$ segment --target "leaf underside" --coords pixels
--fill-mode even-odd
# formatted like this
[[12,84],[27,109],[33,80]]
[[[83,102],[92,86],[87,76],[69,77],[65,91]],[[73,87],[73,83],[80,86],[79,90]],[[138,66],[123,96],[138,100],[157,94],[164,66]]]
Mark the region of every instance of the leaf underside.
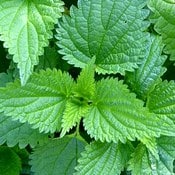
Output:
[[37,0],[0,0],[0,33],[1,35],[0,40],[4,41],[4,47],[8,48],[8,52],[13,56],[13,62],[18,63],[18,67],[20,71],[20,76],[22,85],[24,85],[28,79],[31,74],[32,74],[34,65],[37,65],[39,61],[38,56],[43,54],[43,47],[45,47],[49,44],[48,39],[53,37],[51,30],[54,28],[54,24],[57,23],[57,18],[61,17],[61,13],[63,10],[63,2],[59,0],[47,0],[43,1]]
[[129,71],[133,71],[144,56],[146,47],[146,40],[149,35],[145,31],[149,24],[148,22],[143,20],[149,15],[149,11],[143,8],[146,4],[146,0],[110,0],[112,1],[104,0],[98,0],[100,1],[92,0],[78,0],[78,8],[74,7],[70,8],[70,16],[63,16],[63,22],[60,22],[56,37],[58,39],[59,53],[64,54],[63,59],[67,60],[71,64],[73,64],[77,67],[84,67],[95,55],[96,59],[96,68],[97,72],[102,73],[119,73],[124,74],[126,70]]

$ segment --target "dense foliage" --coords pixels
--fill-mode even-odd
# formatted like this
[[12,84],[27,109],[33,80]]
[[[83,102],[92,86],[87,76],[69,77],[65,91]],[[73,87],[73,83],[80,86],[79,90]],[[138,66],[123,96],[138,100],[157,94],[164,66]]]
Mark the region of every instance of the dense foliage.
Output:
[[175,145],[175,87],[174,76],[175,70],[174,66],[175,56],[175,0],[80,0],[76,1],[46,0],[0,0],[0,7],[0,104],[0,175],[27,175],[31,174],[42,175],[153,175],[174,175]]

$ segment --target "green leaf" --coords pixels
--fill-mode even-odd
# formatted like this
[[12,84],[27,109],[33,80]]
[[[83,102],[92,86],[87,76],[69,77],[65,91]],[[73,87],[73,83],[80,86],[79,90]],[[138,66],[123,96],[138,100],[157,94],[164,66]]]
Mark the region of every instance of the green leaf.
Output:
[[96,68],[97,72],[102,73],[119,73],[124,74],[126,70],[128,71],[132,71],[136,68],[138,63],[140,62],[140,58],[144,57],[146,46],[146,40],[148,36],[148,33],[144,32],[148,26],[148,22],[144,20],[148,15],[149,11],[143,8],[146,4],[146,0],[109,0],[102,0],[98,1],[94,0],[78,0],[78,8],[74,7],[70,8],[70,16],[64,16],[63,21],[59,23],[59,27],[57,31],[57,39],[59,40],[58,45],[60,49],[59,52],[64,55],[63,59],[68,60],[69,64],[73,64],[77,67],[84,67],[95,55],[96,59]]
[[44,50],[45,54],[41,56],[40,56],[39,60],[39,64],[36,66],[35,71],[37,71],[41,69],[45,69],[49,68],[52,69],[57,67],[59,60],[59,56],[56,49],[53,47],[46,47]]
[[174,81],[169,81],[171,82],[164,81],[157,85],[153,92],[150,93],[147,101],[147,105],[150,110],[151,111],[158,115],[158,116],[162,118],[166,117],[171,118],[175,123],[175,85]]
[[132,171],[132,175],[151,175],[152,170],[152,168],[153,170],[155,165],[149,160],[149,156],[152,156],[149,153],[149,152],[146,147],[142,144],[139,144],[135,150],[135,151],[132,155],[132,157],[129,163],[130,164],[129,169],[130,170]]
[[157,159],[159,159],[158,151],[157,147],[157,143],[156,140],[157,142],[156,138],[144,138],[140,140],[142,141],[141,142],[146,146],[153,156]]
[[54,132],[61,129],[61,121],[67,100],[68,100],[71,94],[74,83],[71,77],[67,74],[60,71],[54,69],[53,71],[49,70],[42,71],[38,74],[33,74],[30,79],[26,85],[21,87],[19,81],[10,84],[4,88],[0,88],[0,112],[4,111],[5,115],[12,116],[14,120],[20,120],[20,122],[27,122],[33,125],[33,128],[39,128],[40,132]]
[[160,156],[160,159],[166,168],[168,173],[173,173],[173,166],[174,168],[173,162],[175,158],[175,137],[171,137],[163,136],[159,138],[158,137],[157,142],[158,148]]
[[85,128],[90,135],[90,136],[95,138],[95,140],[101,140],[102,142],[106,141],[109,142],[113,141],[114,142],[118,142],[118,140],[124,142],[128,139],[133,140],[136,138],[140,139],[153,137],[161,134],[173,136],[175,135],[175,126],[173,122],[167,118],[160,119],[154,114],[149,112],[147,108],[143,106],[143,102],[137,99],[134,94],[130,93],[126,86],[122,82],[115,79],[106,79],[97,83],[96,89],[96,93],[94,97],[92,105],[88,113],[83,120]]
[[78,125],[82,117],[86,115],[89,109],[89,108],[88,104],[75,103],[75,101],[71,101],[66,104],[66,108],[62,119],[62,128],[63,128],[61,133],[60,136],[61,137],[63,137],[66,133],[67,132],[75,126],[76,126],[77,123]]
[[0,73],[0,87],[7,85],[5,84],[12,81],[12,77],[8,74],[4,73]]
[[170,3],[170,0],[149,0],[148,7],[155,13],[151,16],[151,20],[155,25],[154,27],[157,32],[161,35],[163,39],[163,43],[166,45],[164,50],[166,54],[171,54],[171,55],[170,59],[175,60],[175,31],[174,33],[175,25],[175,6],[174,1],[172,4],[172,0]]
[[[132,170],[132,175],[165,175],[163,174],[169,175],[173,175],[173,160],[175,155],[174,152],[175,150],[173,144],[174,146],[174,138],[173,141],[169,141],[167,140],[171,138],[169,137],[162,137],[160,142],[159,140],[158,143],[158,147],[160,159],[158,160],[150,153],[144,145],[140,144],[137,147],[135,151],[132,155],[132,157],[129,163],[130,163],[129,170]],[[168,167],[172,166],[171,167],[171,168]],[[162,140],[165,139],[164,141]],[[172,149],[173,147],[173,151]]]
[[83,69],[78,77],[77,82],[77,83],[75,86],[73,94],[73,98],[67,103],[65,111],[63,117],[62,121],[62,125],[63,131],[62,129],[61,137],[63,137],[67,131],[77,124],[78,123],[79,123],[82,117],[85,116],[89,109],[89,104],[91,104],[92,100],[93,95],[94,97],[95,89],[95,78],[94,80],[95,67],[94,65],[95,59],[92,59],[88,65]]
[[19,175],[20,173],[21,167],[21,163],[20,159],[16,153],[11,149],[7,147],[3,146],[0,146],[0,174],[3,175]]
[[104,175],[108,174],[113,175],[120,175],[121,171],[123,170],[129,159],[130,154],[133,149],[132,148],[129,144],[125,144],[125,145],[120,143],[116,144],[117,143],[108,143],[94,142],[84,148],[87,149],[82,153],[82,157],[78,160],[79,163],[77,167],[76,166],[77,173],[74,174],[79,175]]
[[78,75],[77,83],[74,90],[74,94],[75,96],[84,98],[88,100],[91,100],[95,92],[95,81],[94,77],[95,71],[95,67],[94,62],[95,64],[95,58],[93,58],[83,70],[82,68],[82,70],[79,76]]
[[31,147],[37,146],[38,142],[43,142],[47,140],[48,138],[49,137],[45,134],[44,134],[39,133],[39,131],[35,129],[32,129],[30,125],[26,123],[23,124],[18,122],[19,121],[13,121],[11,118],[11,117],[6,116],[1,113],[0,114],[0,145],[4,144],[6,142],[9,147],[12,147],[16,145],[17,144],[19,144],[19,147],[22,148],[26,147],[29,143]]
[[0,40],[5,41],[4,46],[9,49],[9,53],[13,55],[13,62],[18,63],[18,67],[20,70],[20,76],[22,85],[24,85],[33,71],[33,67],[38,64],[38,56],[43,54],[43,47],[45,47],[49,44],[48,39],[53,38],[52,30],[57,22],[57,18],[61,17],[61,12],[63,12],[63,6],[62,8],[63,2],[60,0],[47,0],[43,1],[39,0],[14,0],[16,1],[8,0],[0,0],[0,33],[1,35]]
[[64,175],[62,174],[68,175],[72,175],[74,171],[75,166],[77,165],[77,161],[80,156],[80,154],[84,149],[85,143],[75,138],[71,138],[65,137],[64,138],[51,140],[46,144],[39,147],[35,149],[33,153],[30,157],[31,159],[30,163],[32,166],[31,170],[36,174],[34,175],[59,175],[57,174]]
[[144,59],[142,63],[136,71],[132,73],[128,73],[127,76],[127,81],[130,85],[133,91],[137,93],[137,94],[140,98],[145,99],[147,98],[147,96],[161,80],[160,78],[162,75],[166,70],[166,68],[162,67],[166,59],[166,56],[161,56],[162,51],[163,47],[161,38],[158,36],[154,36],[152,35],[149,40],[148,45],[147,52]]

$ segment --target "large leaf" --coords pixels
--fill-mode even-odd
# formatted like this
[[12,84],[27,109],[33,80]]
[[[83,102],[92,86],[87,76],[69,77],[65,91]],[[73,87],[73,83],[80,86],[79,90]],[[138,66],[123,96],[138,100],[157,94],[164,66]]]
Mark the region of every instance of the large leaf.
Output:
[[144,57],[146,47],[145,44],[145,41],[149,35],[143,31],[148,27],[148,22],[143,20],[147,17],[149,11],[143,8],[146,4],[145,0],[102,0],[78,0],[78,8],[74,7],[70,8],[70,16],[64,16],[63,21],[59,25],[57,39],[59,40],[58,43],[59,48],[61,48],[59,52],[64,55],[63,59],[68,60],[69,63],[74,65],[78,67],[84,67],[93,56],[97,57],[96,58],[96,70],[101,73],[111,73],[118,72],[124,74],[126,69],[128,71],[133,71],[133,68],[136,68],[138,63],[140,62],[140,58]]
[[71,138],[65,137],[66,138],[52,140],[50,141],[46,144],[39,147],[35,149],[33,153],[30,157],[32,159],[30,163],[32,166],[31,170],[36,174],[34,175],[59,175],[57,174],[64,175],[62,174],[68,175],[72,175],[74,171],[75,166],[77,165],[77,161],[80,156],[80,154],[84,149],[85,143],[75,138]]
[[115,79],[105,79],[98,83],[96,87],[96,93],[90,110],[83,120],[85,128],[89,134],[97,140],[99,139],[103,142],[105,141],[109,142],[111,141],[118,142],[119,139],[124,143],[127,139],[134,140],[135,138],[142,139],[145,137],[159,136],[161,134],[170,135],[175,136],[175,125],[170,119],[166,118],[160,119],[154,114],[149,112],[147,108],[143,106],[143,102],[137,99],[134,94],[130,93],[126,86],[122,82]]
[[145,146],[141,144],[137,146],[136,150],[135,151],[132,155],[132,157],[130,161],[130,164],[129,169],[132,170],[132,175],[172,175],[174,174],[173,169],[173,161],[175,157],[175,149],[174,145],[175,143],[175,139],[170,137],[163,137],[158,140],[159,159],[157,159],[149,152]]
[[11,116],[16,120],[20,119],[20,122],[27,122],[33,125],[34,128],[39,128],[40,132],[44,131],[45,132],[53,132],[61,129],[61,121],[64,109],[65,109],[65,105],[71,93],[74,83],[71,77],[67,74],[60,71],[54,70],[53,71],[49,70],[42,71],[38,74],[34,73],[29,81],[26,85],[21,87],[19,81],[14,82],[16,83],[11,83],[6,87],[0,89],[0,111],[4,111],[6,115]]
[[171,82],[164,81],[157,85],[153,92],[151,93],[150,94],[147,101],[147,105],[150,110],[151,111],[155,113],[159,116],[163,118],[164,117],[168,117],[172,119],[175,123],[175,85],[174,81],[169,81]]
[[162,67],[166,59],[166,56],[161,56],[162,51],[163,47],[161,38],[157,36],[158,37],[156,37],[152,35],[149,40],[148,45],[147,52],[144,59],[142,63],[136,71],[132,73],[128,73],[127,80],[131,87],[133,91],[137,93],[138,96],[144,99],[146,98],[149,93],[153,90],[157,83],[161,81],[160,76],[165,72],[166,68]]
[[42,142],[48,139],[48,136],[43,134],[39,133],[39,131],[35,129],[32,129],[30,125],[26,123],[23,124],[18,122],[19,121],[14,121],[10,118],[12,117],[4,116],[1,112],[0,114],[0,145],[1,145],[6,142],[9,147],[16,146],[14,145],[19,144],[19,147],[22,148],[26,147],[29,143],[31,147],[32,147],[36,146],[38,142]]
[[15,63],[18,63],[18,67],[20,70],[20,75],[22,84],[24,85],[31,74],[33,70],[34,65],[37,65],[39,60],[38,56],[43,54],[43,48],[49,44],[48,39],[53,37],[51,30],[54,28],[54,24],[57,23],[57,18],[61,17],[61,13],[63,10],[63,4],[61,0],[43,0],[45,1],[37,0],[0,0],[0,32],[1,36],[0,39],[5,42],[4,45],[7,48],[9,48],[9,53],[13,55],[13,59]]
[[3,175],[18,175],[20,174],[21,166],[20,158],[18,156],[13,150],[9,148],[4,146],[0,146],[0,174]]
[[148,6],[154,13],[155,14],[151,16],[151,21],[156,24],[155,25],[154,27],[157,32],[162,36],[164,44],[166,44],[165,50],[164,51],[169,54],[171,54],[171,59],[174,60],[175,60],[175,21],[175,5],[174,0],[172,4],[172,0],[149,0]]
[[114,175],[120,175],[121,172],[124,168],[130,156],[132,149],[132,148],[129,144],[125,144],[125,145],[120,143],[116,144],[117,143],[109,143],[93,142],[93,143],[87,146],[85,151],[82,153],[82,157],[78,160],[79,163],[77,167],[76,166],[77,173],[74,174],[79,175],[107,175],[105,174]]

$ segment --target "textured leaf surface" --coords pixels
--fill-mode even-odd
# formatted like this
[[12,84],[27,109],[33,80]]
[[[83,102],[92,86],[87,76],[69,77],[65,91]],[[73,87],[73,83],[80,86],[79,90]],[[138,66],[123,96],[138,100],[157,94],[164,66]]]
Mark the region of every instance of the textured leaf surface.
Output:
[[149,41],[146,55],[138,69],[134,72],[132,73],[128,73],[127,80],[131,87],[133,91],[137,93],[138,96],[144,99],[145,99],[150,92],[151,91],[152,91],[157,83],[161,81],[160,76],[165,72],[166,68],[162,67],[166,59],[166,56],[161,56],[162,51],[163,47],[161,38],[159,37],[151,36]]
[[149,0],[149,4],[148,5],[150,9],[154,12],[154,14],[151,18],[152,22],[155,23],[155,30],[162,36],[164,44],[166,44],[165,51],[166,53],[171,54],[171,59],[174,60],[175,60],[175,31],[174,33],[175,27],[175,3],[171,3],[173,2],[169,0]]
[[37,175],[59,175],[57,174],[64,175],[62,174],[68,175],[72,175],[74,171],[74,169],[77,164],[77,160],[80,156],[80,154],[84,149],[85,143],[73,138],[63,137],[65,138],[60,139],[52,140],[45,145],[36,148],[30,158],[32,159],[30,163],[32,166],[31,170]]
[[37,0],[0,0],[0,28],[1,40],[5,42],[4,46],[9,49],[10,54],[14,55],[13,59],[15,63],[18,63],[18,67],[20,70],[20,75],[22,84],[25,84],[27,80],[31,74],[33,70],[34,65],[38,65],[38,56],[43,54],[43,48],[49,44],[48,39],[52,38],[52,29],[54,28],[54,24],[57,23],[57,18],[61,16],[61,12],[63,11],[63,4],[61,0],[47,0],[43,1]]
[[66,108],[63,116],[62,123],[62,127],[63,129],[61,135],[62,136],[74,126],[78,123],[79,123],[81,118],[84,116],[85,116],[89,109],[89,103],[91,103],[95,92],[95,81],[94,77],[95,69],[94,63],[95,59],[92,59],[88,65],[83,69],[77,79],[77,83],[75,86],[73,94],[74,97],[66,104]]
[[89,109],[89,106],[86,104],[82,104],[79,102],[80,103],[73,101],[75,102],[71,102],[71,101],[66,104],[66,108],[62,119],[62,128],[63,128],[61,133],[61,137],[63,137],[66,133],[67,132],[79,123],[82,117],[86,115]]
[[96,58],[96,70],[101,73],[109,73],[118,72],[124,74],[126,70],[131,71],[138,66],[137,64],[144,55],[146,47],[145,46],[145,41],[147,37],[147,33],[143,32],[148,26],[148,22],[143,20],[148,16],[149,11],[145,9],[141,9],[146,5],[146,0],[109,0],[98,0],[100,1],[92,0],[78,0],[78,8],[72,7],[70,11],[70,16],[64,16],[63,21],[59,25],[57,39],[59,40],[58,45],[61,49],[59,52],[64,55],[64,59],[78,67],[84,67],[93,56],[97,57]]
[[61,121],[66,102],[70,95],[72,89],[74,85],[72,78],[67,74],[60,72],[62,71],[52,70],[54,71],[49,70],[42,71],[38,74],[33,74],[29,81],[26,85],[21,87],[19,82],[17,81],[8,85],[7,87],[0,89],[0,111],[4,111],[6,115],[11,116],[16,120],[20,120],[22,122],[27,122],[33,125],[34,128],[39,128],[40,132],[44,131],[45,132],[53,132],[61,129]]
[[5,175],[18,175],[20,174],[21,166],[20,158],[18,156],[14,151],[9,148],[4,146],[0,146],[0,174]]
[[175,137],[169,137],[163,136],[159,138],[158,137],[157,142],[158,148],[160,156],[160,159],[164,165],[167,169],[167,172],[172,173],[173,173],[173,166],[174,168],[173,162],[175,158]]
[[[165,175],[163,174],[169,175],[173,175],[173,168],[174,150],[174,146],[171,144],[174,144],[174,139],[171,141],[169,141],[170,137],[162,137],[160,142],[159,140],[158,143],[158,147],[160,159],[157,160],[147,149],[144,145],[141,144],[137,146],[137,147],[135,151],[132,155],[132,157],[130,161],[130,164],[129,169],[132,170],[132,175]],[[165,142],[168,141],[167,143]],[[171,164],[171,169],[170,167]]]
[[175,136],[175,127],[173,122],[167,118],[159,119],[154,113],[149,113],[148,109],[144,107],[142,102],[136,98],[134,94],[130,93],[126,86],[122,84],[122,82],[115,79],[107,79],[97,83],[95,98],[94,98],[92,106],[88,114],[84,119],[84,124],[85,128],[89,134],[97,140],[99,139],[103,142],[105,141],[109,142],[112,141],[116,142],[120,140],[125,143],[126,139],[133,140],[136,138],[141,139],[147,137],[157,136],[161,133],[162,134]]
[[154,137],[150,138],[145,138],[141,139],[141,143],[142,143],[146,146],[153,156],[157,159],[159,158],[157,146],[157,142],[156,138],[152,138]]
[[150,94],[147,101],[147,105],[150,110],[151,111],[155,113],[159,116],[163,118],[164,116],[171,118],[174,122],[175,120],[175,85],[174,81],[169,81],[171,82],[164,81],[157,85],[153,92],[151,93]]
[[91,100],[94,94],[95,90],[95,78],[94,80],[95,67],[94,62],[95,64],[95,58],[93,58],[84,69],[83,68],[80,74],[77,79],[77,83],[74,90],[75,96],[83,98],[86,100]]
[[37,145],[38,142],[42,142],[48,139],[48,136],[43,134],[39,133],[39,131],[35,129],[32,129],[30,125],[26,123],[23,124],[18,122],[19,121],[14,121],[10,118],[12,117],[4,116],[1,112],[0,117],[0,145],[1,145],[6,142],[9,147],[12,147],[16,145],[17,144],[19,144],[19,147],[22,148],[26,147],[29,144],[33,147]]
[[82,157],[78,160],[79,163],[77,167],[76,166],[77,173],[74,174],[79,175],[104,175],[108,174],[113,175],[119,175],[125,166],[128,160],[131,153],[132,149],[127,143],[126,145],[119,143],[120,144],[110,143],[93,142],[93,143],[87,146],[85,151],[82,153]]

